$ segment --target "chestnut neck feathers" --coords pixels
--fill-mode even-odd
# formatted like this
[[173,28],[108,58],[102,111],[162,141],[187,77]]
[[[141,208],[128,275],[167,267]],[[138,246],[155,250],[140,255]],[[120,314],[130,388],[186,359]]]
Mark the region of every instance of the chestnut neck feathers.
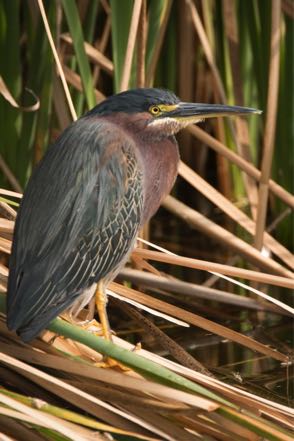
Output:
[[156,130],[148,127],[148,121],[150,117],[149,113],[140,114],[140,117],[134,114],[132,115],[120,113],[122,114],[113,114],[103,118],[118,126],[132,139],[139,166],[143,174],[144,182],[144,204],[142,221],[142,225],[150,219],[159,207],[162,201],[170,192],[177,176],[177,172],[180,156],[177,142],[168,126],[166,130]]

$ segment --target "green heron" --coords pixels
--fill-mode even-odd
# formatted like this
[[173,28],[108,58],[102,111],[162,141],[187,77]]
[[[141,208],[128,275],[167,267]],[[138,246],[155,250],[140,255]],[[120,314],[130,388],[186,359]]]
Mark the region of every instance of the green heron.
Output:
[[68,127],[48,150],[32,174],[22,199],[16,221],[10,266],[7,301],[7,323],[9,329],[17,331],[23,341],[30,341],[46,328],[52,319],[69,308],[76,310],[84,306],[96,294],[96,303],[105,335],[109,339],[109,328],[105,309],[106,305],[105,287],[114,277],[126,260],[133,246],[139,229],[155,213],[164,197],[170,192],[176,178],[179,159],[178,145],[174,136],[180,130],[205,118],[217,116],[257,113],[255,109],[233,106],[189,103],[181,102],[177,96],[167,90],[142,88],[128,91],[109,97]]

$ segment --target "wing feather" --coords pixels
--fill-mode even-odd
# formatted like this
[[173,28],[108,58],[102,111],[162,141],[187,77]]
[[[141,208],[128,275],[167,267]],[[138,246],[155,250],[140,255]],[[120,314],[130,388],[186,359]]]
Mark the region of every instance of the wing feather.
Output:
[[133,142],[110,123],[87,117],[79,120],[68,128],[48,151],[32,176],[24,195],[19,211],[16,223],[10,267],[7,302],[7,320],[9,328],[18,331],[23,339],[29,340],[35,336],[56,316],[75,301],[84,290],[113,271],[123,259],[135,237],[141,221],[143,199],[142,184],[142,175],[137,165]]

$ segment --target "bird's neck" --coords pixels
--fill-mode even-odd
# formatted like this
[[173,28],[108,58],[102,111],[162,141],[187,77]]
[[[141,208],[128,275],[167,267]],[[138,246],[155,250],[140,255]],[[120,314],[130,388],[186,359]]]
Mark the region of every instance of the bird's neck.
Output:
[[142,170],[144,179],[144,203],[142,225],[148,221],[158,209],[163,199],[168,195],[172,188],[176,179],[179,161],[179,153],[177,141],[173,135],[169,136],[163,131],[148,130],[147,122],[150,117],[147,113],[138,115],[134,114],[133,116],[126,114],[112,115],[110,119],[115,124],[120,126],[133,140],[136,148],[135,152]]
[[174,136],[173,136],[159,140],[150,140],[147,142],[143,139],[138,142],[139,155],[142,166],[144,178],[145,197],[144,202],[143,224],[149,220],[158,209],[162,201],[170,192],[174,184],[177,174],[179,159],[179,153],[177,141]]

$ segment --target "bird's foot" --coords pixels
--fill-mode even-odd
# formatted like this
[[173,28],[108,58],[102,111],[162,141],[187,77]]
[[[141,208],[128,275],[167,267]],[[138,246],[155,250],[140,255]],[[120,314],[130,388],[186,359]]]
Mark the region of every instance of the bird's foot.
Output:
[[[108,368],[115,368],[121,371],[127,372],[132,370],[128,367],[113,359],[109,357],[105,357],[105,358],[104,362],[98,363],[99,367]],[[139,342],[135,344],[136,345],[132,348],[131,352],[135,352],[140,350],[142,347],[141,342]]]
[[[86,321],[80,324],[81,327],[91,333],[100,337],[104,337],[107,340],[112,341],[112,335],[113,331],[109,330],[106,336],[104,330],[102,326],[97,320],[93,319],[92,320]],[[107,356],[104,356],[102,361],[100,362],[95,363],[95,366],[102,368],[116,368],[123,371],[130,370],[117,361]]]
[[96,335],[100,337],[105,335],[104,334],[103,329],[101,324],[96,320],[94,319],[90,319],[92,320],[86,320],[82,322],[79,322],[79,326],[80,326],[85,330]]
[[95,363],[95,366],[102,368],[110,368],[115,369],[119,371],[123,371],[126,372],[130,370],[131,369],[127,367],[116,360],[107,356],[103,359],[103,361]]
[[81,320],[72,316],[72,315],[65,313],[61,315],[62,318],[69,323],[73,324],[80,327],[84,330],[88,331],[98,336],[104,336],[104,333],[102,325],[96,320],[95,319],[85,320]]

